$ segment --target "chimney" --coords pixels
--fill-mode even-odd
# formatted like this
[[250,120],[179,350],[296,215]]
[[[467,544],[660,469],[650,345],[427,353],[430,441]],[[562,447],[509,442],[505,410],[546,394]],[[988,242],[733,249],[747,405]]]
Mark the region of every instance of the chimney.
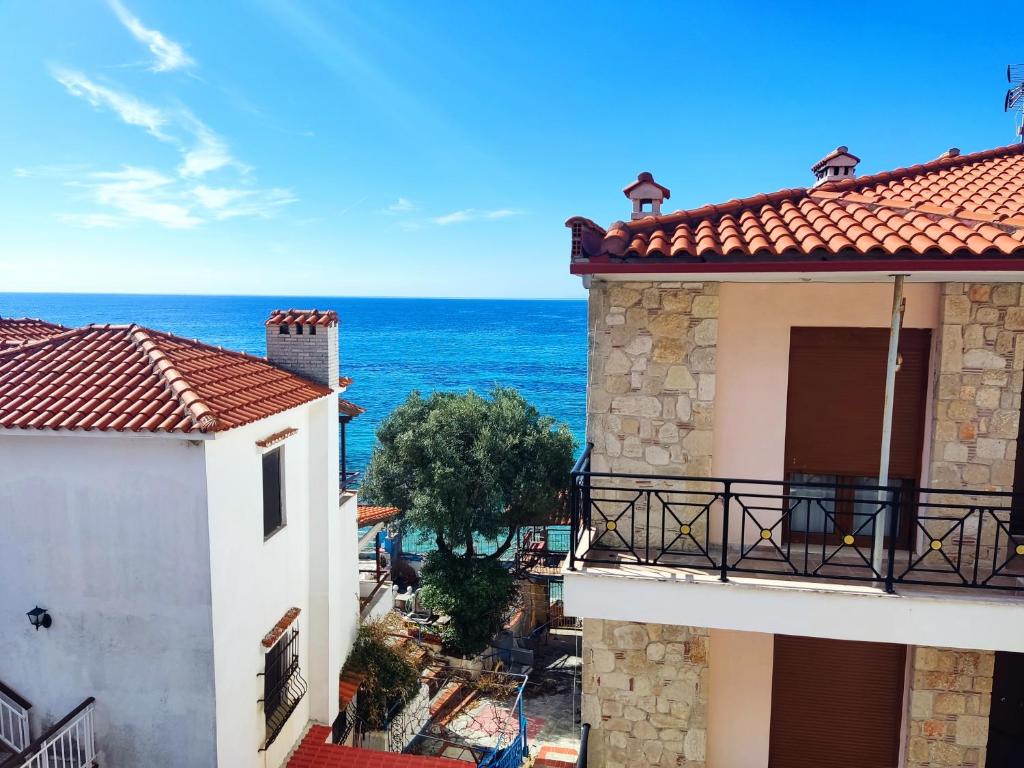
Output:
[[335,390],[339,389],[339,345],[337,312],[330,310],[290,310],[274,310],[266,322],[266,342],[268,362],[290,372]]
[[670,190],[654,181],[652,174],[648,172],[642,172],[638,174],[637,180],[624,188],[623,192],[632,202],[632,211],[631,218],[635,220],[649,216],[658,216],[661,212],[661,205],[664,200],[670,198]]
[[861,159],[849,153],[847,146],[839,146],[816,163],[811,168],[816,178],[815,187],[827,182],[856,177],[855,169]]

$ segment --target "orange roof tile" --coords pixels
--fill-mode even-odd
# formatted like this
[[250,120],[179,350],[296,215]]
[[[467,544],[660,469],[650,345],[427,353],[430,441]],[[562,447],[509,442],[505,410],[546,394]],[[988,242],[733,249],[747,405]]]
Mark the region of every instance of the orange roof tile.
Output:
[[30,318],[6,318],[0,317],[0,349],[10,346],[17,346],[28,342],[45,338],[67,330],[64,326],[38,319]]
[[0,428],[157,432],[217,432],[237,427],[331,394],[331,390],[276,367],[259,358],[136,326],[94,325],[62,332],[45,339],[0,350]]
[[274,310],[266,322],[267,326],[289,325],[294,324],[325,326],[338,324],[338,314],[333,310],[320,310],[314,309],[308,310],[290,309],[288,310]]
[[353,418],[365,413],[365,409],[343,398],[339,398],[339,412],[343,415]]
[[895,260],[933,269],[1024,269],[1024,143],[966,155],[947,154],[922,165],[861,177],[831,181],[811,189],[792,189],[626,222],[616,222],[606,230],[587,219],[577,216],[565,222],[572,230],[572,272],[582,274],[606,271],[692,272],[791,269],[806,271],[841,268],[866,270],[891,268]]
[[330,744],[331,729],[327,726],[313,725],[289,760],[287,768],[465,768],[465,762],[441,758],[370,750]]
[[343,711],[349,704],[355,696],[366,677],[364,673],[344,672],[339,676],[339,706]]
[[399,516],[401,512],[397,507],[387,506],[357,505],[357,519],[359,527],[363,527],[391,520]]
[[283,635],[288,628],[299,616],[301,609],[297,607],[292,607],[286,611],[275,625],[264,637],[261,642],[265,648],[272,648]]

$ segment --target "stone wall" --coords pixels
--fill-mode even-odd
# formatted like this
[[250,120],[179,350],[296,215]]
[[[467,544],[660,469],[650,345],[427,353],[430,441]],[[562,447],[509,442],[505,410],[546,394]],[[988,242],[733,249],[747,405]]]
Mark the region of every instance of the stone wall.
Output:
[[707,714],[709,631],[704,628],[585,619],[583,633],[583,661],[582,718],[592,726],[588,746],[588,764],[605,768],[649,768],[656,765],[677,768],[705,768]]
[[607,282],[595,280],[590,289],[588,416],[588,440],[593,442],[593,466],[601,471],[674,473],[700,476],[710,474],[719,304],[717,283],[637,282]]
[[[942,289],[939,328],[936,349],[938,374],[933,400],[931,457],[929,484],[933,487],[973,491],[1012,491],[1024,364],[1024,298],[1020,283],[984,284],[945,283]],[[979,515],[970,515],[964,525],[963,565],[973,562],[976,542],[980,536],[979,562],[1000,567],[1010,553],[1001,545],[999,553],[993,548],[997,527],[992,517],[984,518],[979,530]],[[950,525],[941,521],[925,521],[928,535],[917,529],[919,552],[944,536]],[[962,509],[923,508],[924,513],[956,518],[965,515]],[[939,551],[927,554],[923,566],[945,567]],[[942,542],[943,552],[953,549],[955,535]],[[925,500],[941,504],[945,497],[934,493]],[[949,500],[964,504],[964,496],[949,496]],[[1000,543],[1006,543],[1006,535],[1000,534]]]
[[[711,473],[719,301],[718,283],[664,282],[607,282],[595,280],[590,288],[589,361],[587,434],[592,446],[593,471],[700,477]],[[651,483],[612,479],[602,485],[629,490],[595,492],[592,523],[595,545],[621,549],[641,560],[654,560],[663,552],[699,552],[707,547],[708,518],[706,485],[698,482],[662,481]],[[638,485],[660,493],[636,495]]]
[[943,286],[937,353],[939,374],[934,402],[931,483],[936,486],[980,490],[1008,490],[1012,488],[1024,366],[1024,309],[1020,284],[976,284],[948,283]]
[[987,651],[970,651],[929,647],[910,648],[913,658],[909,695],[908,736],[905,768],[984,768],[995,654]]

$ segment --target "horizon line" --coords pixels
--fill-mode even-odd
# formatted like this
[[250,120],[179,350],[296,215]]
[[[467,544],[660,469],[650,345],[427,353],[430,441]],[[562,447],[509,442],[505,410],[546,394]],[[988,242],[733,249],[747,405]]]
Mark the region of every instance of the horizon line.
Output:
[[199,293],[149,293],[132,291],[118,292],[72,291],[0,291],[0,296],[98,296],[181,297],[214,298],[266,298],[355,299],[418,300],[475,301],[572,301],[587,302],[586,295],[576,298],[571,297],[515,296],[422,296],[400,295],[343,295],[297,294],[281,293],[277,294],[219,293],[215,294]]

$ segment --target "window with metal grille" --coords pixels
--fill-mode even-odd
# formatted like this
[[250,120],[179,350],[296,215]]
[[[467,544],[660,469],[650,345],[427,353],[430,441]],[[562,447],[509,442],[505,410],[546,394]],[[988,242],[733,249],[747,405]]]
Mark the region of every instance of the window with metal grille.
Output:
[[307,689],[307,684],[300,674],[299,655],[299,633],[297,627],[293,627],[265,654],[264,693],[262,700],[266,724],[266,733],[265,742],[262,749],[266,749],[276,738],[303,697]]
[[282,448],[277,448],[263,454],[262,459],[263,517],[264,537],[268,538],[274,533],[284,527],[285,523],[284,510],[284,495]]

